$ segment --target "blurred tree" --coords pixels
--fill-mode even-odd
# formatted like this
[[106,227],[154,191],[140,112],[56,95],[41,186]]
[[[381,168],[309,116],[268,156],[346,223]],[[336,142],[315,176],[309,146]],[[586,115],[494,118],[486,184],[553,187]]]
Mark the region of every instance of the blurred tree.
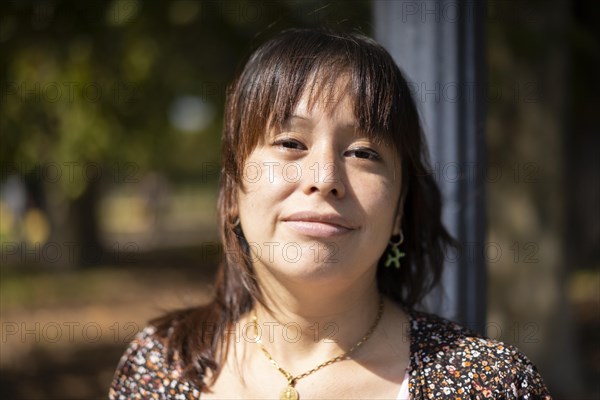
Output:
[[102,259],[103,248],[99,242],[97,204],[107,186],[137,182],[148,170],[160,171],[176,182],[214,183],[217,179],[222,107],[226,85],[233,76],[242,54],[248,54],[248,44],[291,26],[329,26],[370,31],[370,6],[368,1],[217,1],[179,0],[156,2],[136,0],[78,1],[17,0],[0,3],[0,40],[4,53],[0,62],[1,90],[0,117],[2,179],[15,173],[25,178],[32,203],[46,211],[52,225],[52,240],[76,242],[82,252],[75,264],[93,264]]

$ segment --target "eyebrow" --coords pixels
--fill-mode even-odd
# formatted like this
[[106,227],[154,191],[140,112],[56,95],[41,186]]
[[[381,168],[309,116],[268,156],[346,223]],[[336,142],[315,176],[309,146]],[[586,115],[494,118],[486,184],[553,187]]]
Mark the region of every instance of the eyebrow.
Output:
[[295,125],[306,126],[312,126],[312,122],[310,118],[306,116],[294,114],[289,117],[283,121],[282,126],[283,127],[285,128],[289,128]]
[[285,120],[285,122],[291,121],[297,119],[308,121],[310,121],[310,119],[308,116],[302,115],[294,114]]
[[[307,124],[312,124],[312,120],[308,116],[296,114],[290,115],[290,117],[283,121],[283,126],[286,127],[294,123]],[[358,125],[353,121],[342,126],[342,129],[344,129],[356,131],[360,130]]]

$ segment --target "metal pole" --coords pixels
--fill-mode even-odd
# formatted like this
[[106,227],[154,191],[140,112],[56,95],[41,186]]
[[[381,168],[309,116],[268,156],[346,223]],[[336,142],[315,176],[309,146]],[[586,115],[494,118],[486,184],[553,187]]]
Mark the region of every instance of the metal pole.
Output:
[[373,0],[375,38],[387,48],[406,75],[421,113],[422,120],[431,155],[433,172],[444,196],[443,222],[450,232],[464,247],[458,254],[449,254],[446,259],[442,285],[428,296],[424,304],[427,310],[460,322],[478,331],[484,329],[486,312],[485,215],[485,189],[483,180],[485,172],[485,72],[484,53],[485,1],[443,0],[399,1]]

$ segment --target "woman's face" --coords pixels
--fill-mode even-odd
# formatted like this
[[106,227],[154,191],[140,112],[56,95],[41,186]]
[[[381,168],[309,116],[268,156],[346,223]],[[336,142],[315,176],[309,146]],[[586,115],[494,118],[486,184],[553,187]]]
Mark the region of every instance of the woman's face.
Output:
[[338,98],[328,98],[328,109],[324,111],[321,100],[310,111],[307,107],[308,97],[306,93],[281,131],[268,132],[245,161],[243,184],[238,193],[238,208],[242,229],[250,247],[256,272],[260,279],[265,273],[278,279],[299,283],[349,283],[370,273],[374,279],[377,262],[386,247],[392,233],[399,233],[400,217],[397,212],[401,186],[400,160],[392,147],[371,141],[359,129],[353,113],[353,104],[349,96],[343,94]]

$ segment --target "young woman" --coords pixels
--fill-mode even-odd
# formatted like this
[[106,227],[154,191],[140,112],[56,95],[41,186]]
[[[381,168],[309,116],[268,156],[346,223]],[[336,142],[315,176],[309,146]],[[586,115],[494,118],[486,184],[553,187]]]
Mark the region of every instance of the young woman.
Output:
[[478,336],[455,324],[412,309],[440,278],[445,247],[454,243],[440,222],[440,192],[428,172],[427,155],[417,111],[404,77],[388,53],[373,40],[360,35],[310,30],[288,30],[263,44],[255,51],[230,89],[226,106],[219,205],[224,258],[219,271],[212,303],[171,313],[153,321],[129,346],[118,367],[109,393],[112,399],[148,398],[361,399],[474,398],[551,398],[534,366],[515,348]]

